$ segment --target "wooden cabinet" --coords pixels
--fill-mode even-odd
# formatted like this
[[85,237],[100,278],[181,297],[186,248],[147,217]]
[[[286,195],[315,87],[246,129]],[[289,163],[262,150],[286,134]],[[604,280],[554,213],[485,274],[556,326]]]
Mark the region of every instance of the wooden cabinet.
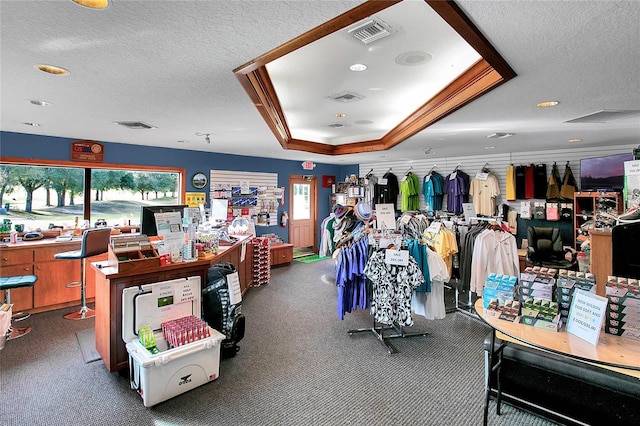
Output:
[[271,267],[275,267],[282,266],[290,264],[293,260],[293,244],[280,244],[276,245],[272,245],[270,248],[270,261]]
[[612,253],[612,233],[610,229],[594,229],[590,231],[591,248],[590,253],[590,272],[594,274],[596,278],[596,291],[598,295],[605,296],[605,290],[608,276],[612,275],[612,266],[613,262]]
[[[2,248],[0,251],[0,276],[5,277],[28,275],[34,275],[33,265],[34,249],[10,249]],[[14,305],[12,311],[17,312],[23,310],[29,310],[33,308],[33,287],[23,287],[11,290],[11,301]],[[0,291],[0,301],[5,299],[4,291]]]
[[[79,286],[68,286],[74,283],[79,283],[80,277],[80,260],[55,259],[55,254],[68,251],[78,250],[81,244],[80,240],[60,242],[53,239],[45,239],[35,242],[21,243],[7,247],[0,248],[0,274],[4,276],[27,275],[35,275],[39,278],[33,287],[13,289],[11,293],[11,298],[14,305],[14,310],[27,310],[32,313],[40,312],[73,306],[78,304],[81,296]],[[95,278],[88,267],[86,288],[88,301],[92,302],[95,295]],[[87,259],[88,263],[106,258],[106,254]],[[4,295],[0,293],[0,297],[4,300]]]
[[589,229],[611,229],[615,224],[615,217],[622,212],[624,208],[621,194],[617,192],[576,192],[574,195],[574,233],[575,249],[580,250],[581,244],[589,238]]

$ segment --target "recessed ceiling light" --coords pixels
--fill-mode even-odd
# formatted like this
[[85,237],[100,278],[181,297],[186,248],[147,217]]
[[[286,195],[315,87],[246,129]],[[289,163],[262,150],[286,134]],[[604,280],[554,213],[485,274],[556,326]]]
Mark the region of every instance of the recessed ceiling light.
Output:
[[542,102],[537,104],[537,107],[541,108],[552,107],[557,105],[561,102],[557,101],[545,101],[547,102]]
[[581,142],[583,140],[579,138],[572,138],[574,139],[569,139],[568,142],[573,143]]
[[37,100],[30,100],[29,102],[34,105],[41,106],[49,106],[52,104],[48,102],[47,101]]
[[342,113],[336,113],[336,117],[338,118],[342,118],[346,117],[346,114]]
[[485,146],[484,149],[487,150],[491,150],[496,148],[493,146]]
[[75,3],[82,6],[93,9],[102,9],[107,8],[109,4],[109,0],[71,0]]
[[355,72],[359,72],[363,71],[367,69],[367,67],[365,64],[357,63],[356,64],[352,64],[349,68],[350,70]]
[[185,140],[178,140],[177,143],[186,143],[189,141]]
[[25,122],[22,124],[28,125],[26,126],[39,127],[40,125],[39,123],[29,122]]
[[43,64],[39,64],[41,65],[36,65],[36,68],[41,71],[47,73],[55,75],[69,75],[69,71],[63,68],[55,66]]

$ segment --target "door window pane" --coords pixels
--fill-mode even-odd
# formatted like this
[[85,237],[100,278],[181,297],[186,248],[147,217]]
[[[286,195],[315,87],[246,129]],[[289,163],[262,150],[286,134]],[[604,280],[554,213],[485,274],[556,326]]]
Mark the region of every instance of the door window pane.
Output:
[[293,184],[293,192],[294,196],[293,201],[293,220],[303,220],[311,218],[310,191],[310,184]]

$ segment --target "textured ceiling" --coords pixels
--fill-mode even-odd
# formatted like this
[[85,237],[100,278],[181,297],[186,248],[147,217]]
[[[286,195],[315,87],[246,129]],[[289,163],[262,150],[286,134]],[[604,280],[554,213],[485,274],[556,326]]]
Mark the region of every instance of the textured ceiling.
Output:
[[[98,11],[82,8],[69,0],[29,1],[0,1],[0,50],[1,130],[15,132],[266,157],[334,163],[353,163],[424,158],[427,147],[435,157],[488,154],[486,146],[494,146],[495,153],[640,143],[640,116],[603,123],[570,123],[566,121],[604,109],[640,110],[640,1],[457,1],[458,5],[517,73],[517,77],[388,151],[339,156],[327,156],[282,149],[233,74],[235,68],[363,2],[357,1],[112,1],[109,9]],[[43,74],[33,66],[44,63],[68,68],[70,75],[62,77]],[[158,127],[152,130],[132,130],[116,125],[114,121],[141,121]],[[554,108],[538,109],[535,104],[548,99],[562,102]],[[486,136],[495,132],[516,133],[512,138],[487,140]],[[44,100],[53,104],[46,107],[33,106],[29,100]],[[211,133],[211,145],[196,133]],[[573,137],[582,139],[581,146],[567,142]],[[41,123],[40,127],[27,127],[24,122]]]

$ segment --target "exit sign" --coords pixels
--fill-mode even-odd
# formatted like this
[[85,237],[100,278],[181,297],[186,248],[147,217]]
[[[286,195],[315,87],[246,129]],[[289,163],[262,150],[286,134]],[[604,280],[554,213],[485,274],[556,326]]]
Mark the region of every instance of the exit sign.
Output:
[[304,170],[312,170],[315,168],[316,164],[311,161],[304,161],[306,162],[302,162],[302,166]]

